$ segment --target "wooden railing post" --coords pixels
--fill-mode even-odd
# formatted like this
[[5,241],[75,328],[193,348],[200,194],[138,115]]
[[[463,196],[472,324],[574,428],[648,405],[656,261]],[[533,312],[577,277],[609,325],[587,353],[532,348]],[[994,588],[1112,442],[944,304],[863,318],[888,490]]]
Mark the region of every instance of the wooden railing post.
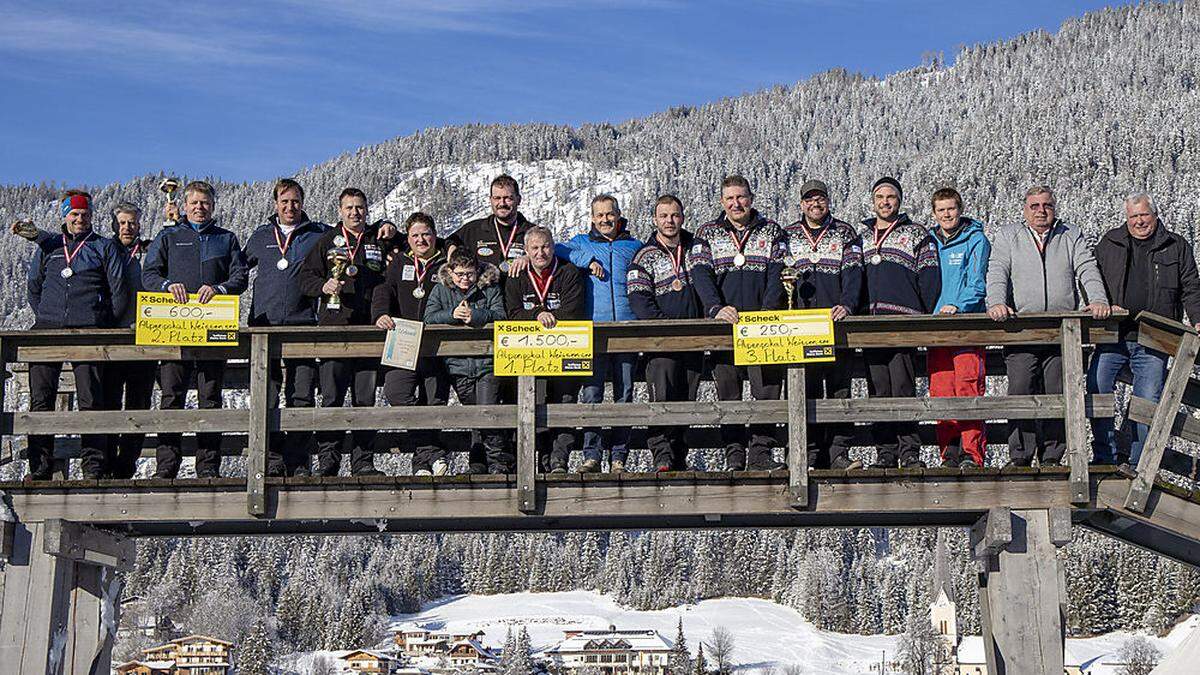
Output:
[[793,507],[806,507],[808,503],[808,491],[807,420],[806,373],[804,365],[789,366],[787,380],[788,424],[788,447],[787,462],[789,473],[789,491]]
[[1079,318],[1069,318],[1062,321],[1061,337],[1064,417],[1067,452],[1066,456],[1070,469],[1069,483],[1072,503],[1086,503],[1089,499],[1089,456],[1087,441],[1087,419],[1085,407],[1086,381],[1084,373],[1081,322]]
[[251,335],[250,371],[249,422],[247,441],[247,456],[246,467],[248,512],[254,516],[263,516],[267,513],[265,487],[266,458],[270,429],[270,417],[273,407],[268,403],[270,360],[270,335],[266,333],[255,333]]
[[517,482],[518,488],[519,510],[524,513],[533,513],[537,509],[536,486],[537,461],[536,442],[536,409],[537,405],[536,378],[532,376],[519,376],[517,382],[517,415],[516,438]]
[[1200,348],[1200,336],[1193,332],[1187,332],[1182,336],[1147,434],[1137,469],[1137,474],[1132,483],[1125,502],[1125,508],[1139,513],[1145,510],[1149,494],[1154,485],[1171,432]]

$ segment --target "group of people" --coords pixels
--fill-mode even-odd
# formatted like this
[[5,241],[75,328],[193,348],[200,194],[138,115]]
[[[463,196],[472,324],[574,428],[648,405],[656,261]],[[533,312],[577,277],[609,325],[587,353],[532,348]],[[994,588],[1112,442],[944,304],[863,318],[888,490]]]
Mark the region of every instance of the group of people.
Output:
[[[567,320],[711,319],[736,324],[740,311],[828,308],[835,322],[848,316],[986,313],[999,322],[1021,313],[1087,310],[1098,319],[1124,309],[1118,343],[1098,346],[1087,374],[1090,391],[1109,393],[1123,367],[1133,370],[1135,395],[1157,401],[1165,379],[1167,355],[1138,344],[1133,317],[1145,309],[1173,318],[1200,320],[1200,283],[1191,244],[1162,225],[1151,196],[1138,193],[1125,201],[1125,221],[1090,247],[1077,227],[1058,219],[1052,189],[1036,185],[1024,195],[1024,222],[1001,228],[989,240],[981,222],[964,216],[963,198],[953,188],[941,188],[930,196],[934,225],[918,224],[902,211],[903,187],[889,176],[870,186],[874,214],[856,227],[833,216],[827,184],[811,179],[800,189],[802,219],[783,227],[754,208],[754,194],[746,178],[731,174],[720,183],[720,215],[689,232],[681,200],[664,194],[653,204],[653,232],[644,242],[634,237],[615,197],[604,193],[591,200],[589,231],[560,242],[522,214],[518,181],[501,174],[489,186],[490,215],[469,222],[444,239],[428,214],[413,212],[399,228],[389,221],[369,222],[367,196],[351,187],[338,196],[339,222],[331,226],[308,219],[301,184],[282,178],[272,189],[274,212],[244,243],[214,221],[215,189],[201,180],[186,185],[182,215],[168,204],[168,217],[177,220],[149,241],[142,238],[139,207],[124,203],[113,209],[111,239],[92,230],[92,197],[72,190],[61,198],[62,233],[37,232],[27,283],[37,329],[132,326],[136,291],[167,292],[182,302],[243,293],[253,280],[250,326],[371,325],[390,330],[397,319],[481,327],[498,320],[531,320],[550,327]],[[373,358],[282,359],[271,366],[268,398],[272,405],[338,407],[375,405],[379,373],[389,406],[446,405],[452,387],[462,405],[515,403],[514,379],[495,377],[490,356],[421,358],[414,369],[384,368]],[[222,406],[223,361],[72,363],[80,410],[149,409],[156,367],[162,409],[182,408],[193,377],[201,409]],[[784,366],[735,366],[730,353],[661,352],[642,355],[650,401],[696,401],[702,373],[710,370],[719,400],[740,400],[747,379],[754,399],[778,399],[782,394]],[[269,475],[336,475],[346,453],[352,475],[374,475],[375,431],[274,432],[267,441]],[[511,431],[475,430],[469,448],[448,448],[437,430],[411,430],[415,474],[448,474],[451,450],[468,451],[471,472],[510,473],[516,463]],[[595,354],[590,377],[547,377],[537,388],[541,403],[600,403],[610,381],[615,402],[633,401],[638,354]],[[982,347],[929,347],[927,362],[931,396],[982,396],[987,390]],[[1052,345],[1005,348],[1009,395],[1062,392],[1062,353]],[[86,478],[132,477],[145,434],[82,437],[82,469]],[[866,349],[864,355],[870,397],[915,397],[916,377],[912,349]],[[1062,421],[1010,423],[1010,463],[1058,464],[1066,450]],[[727,470],[776,469],[772,428],[727,424],[720,429]],[[982,421],[947,420],[936,426],[942,462],[958,468],[984,465],[986,437]],[[922,466],[916,423],[871,424],[875,468]],[[849,456],[853,428],[831,423],[809,429],[809,466],[842,470],[862,466]],[[584,428],[581,471],[625,469],[630,430]],[[1131,445],[1119,448],[1111,417],[1094,420],[1094,463],[1136,462],[1147,429],[1133,424]],[[683,427],[655,427],[646,440],[657,471],[685,469],[688,449]],[[808,365],[807,397],[849,398],[851,368],[842,360]],[[564,472],[577,440],[572,429],[538,429],[536,444],[541,471]],[[53,411],[62,363],[30,364],[31,411]],[[181,468],[180,434],[159,433],[155,476],[173,479]],[[196,472],[201,478],[219,475],[221,435],[197,434]],[[53,437],[29,436],[30,477],[50,478]]]

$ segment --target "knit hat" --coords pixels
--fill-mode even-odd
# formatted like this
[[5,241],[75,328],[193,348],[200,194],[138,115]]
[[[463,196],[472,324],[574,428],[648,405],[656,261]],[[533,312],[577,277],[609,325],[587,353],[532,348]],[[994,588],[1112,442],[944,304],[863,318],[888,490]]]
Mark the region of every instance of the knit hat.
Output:
[[871,190],[872,196],[878,188],[884,185],[888,185],[894,188],[898,195],[899,200],[902,202],[903,198],[903,190],[899,182],[894,177],[886,176],[877,180],[873,185]]

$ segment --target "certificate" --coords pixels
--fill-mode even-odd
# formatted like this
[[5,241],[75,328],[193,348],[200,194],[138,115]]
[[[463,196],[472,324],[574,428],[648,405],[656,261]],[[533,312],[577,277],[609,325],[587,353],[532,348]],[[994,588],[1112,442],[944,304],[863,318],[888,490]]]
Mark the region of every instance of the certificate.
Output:
[[382,365],[411,370],[416,370],[419,355],[424,323],[421,322],[392,317],[395,327],[387,332],[381,361]]

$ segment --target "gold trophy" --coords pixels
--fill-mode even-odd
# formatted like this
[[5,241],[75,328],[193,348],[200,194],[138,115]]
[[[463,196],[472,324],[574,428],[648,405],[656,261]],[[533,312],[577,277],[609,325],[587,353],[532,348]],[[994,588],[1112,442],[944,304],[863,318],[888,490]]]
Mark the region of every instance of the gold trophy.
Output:
[[[169,177],[160,182],[159,188],[167,197],[167,204],[174,205],[175,201],[174,194],[181,186],[180,182],[177,178]],[[176,225],[179,222],[177,216],[168,216],[164,222],[164,226]]]
[[786,265],[781,273],[781,280],[787,295],[787,309],[790,310],[794,309],[794,296],[796,283],[799,276],[799,271],[794,265],[795,261],[785,260]]
[[[336,280],[341,280],[343,276],[349,261],[349,257],[347,251],[341,248],[336,248],[329,251],[327,255],[327,259],[331,266],[331,271],[330,278]],[[336,292],[329,295],[326,301],[326,309],[331,310],[340,310],[342,306],[340,295]]]

